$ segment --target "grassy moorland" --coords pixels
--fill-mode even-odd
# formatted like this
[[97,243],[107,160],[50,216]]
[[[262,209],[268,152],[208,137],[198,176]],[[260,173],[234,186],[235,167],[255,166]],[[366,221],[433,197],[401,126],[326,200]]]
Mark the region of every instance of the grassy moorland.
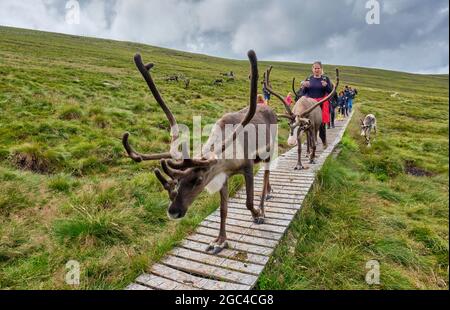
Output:
[[[363,77],[357,83],[360,95],[357,99],[357,110],[338,148],[340,152],[338,156],[330,157],[324,165],[312,190],[308,195],[302,210],[293,222],[289,231],[275,252],[258,283],[259,289],[448,289],[449,231],[448,126],[449,114],[447,77],[429,77],[421,86],[442,87],[431,92],[412,89],[416,85],[406,79],[396,78],[396,73],[392,73],[391,85],[385,88],[370,85],[370,80]],[[366,147],[358,125],[358,120],[370,112],[377,116],[378,132],[371,148]],[[366,263],[371,260],[378,260],[380,268],[380,285],[368,285],[365,280]]]
[[[202,194],[182,221],[172,222],[166,216],[167,196],[151,170],[158,162],[134,163],[126,157],[120,139],[123,131],[130,131],[135,148],[145,151],[166,151],[169,139],[168,124],[131,60],[135,52],[141,52],[145,61],[155,63],[153,73],[157,86],[179,122],[192,127],[192,115],[202,115],[202,125],[213,123],[223,113],[245,107],[248,95],[248,62],[223,59],[136,44],[0,27],[0,289],[71,289],[64,281],[66,263],[72,259],[79,261],[81,269],[80,289],[121,289],[173,247],[218,205],[219,196]],[[364,282],[365,262],[370,259],[378,259],[381,266],[381,285],[374,288],[447,288],[448,281],[448,76],[428,76],[354,67],[340,67],[343,82],[359,89],[357,112],[340,146],[340,155],[327,162],[303,209],[282,242],[258,284],[260,289],[371,288]],[[273,87],[283,93],[288,93],[293,75],[299,79],[309,74],[310,65],[291,63],[271,63],[275,66],[272,75]],[[379,133],[370,150],[364,147],[358,133],[357,118],[370,111],[378,117]],[[188,89],[183,82],[165,81],[171,74],[190,81]],[[282,124],[278,139],[284,148],[287,126]],[[230,188],[234,191],[242,185],[241,177],[234,177]],[[220,74],[234,70],[236,80],[228,80]],[[213,85],[216,78],[224,78],[223,85]],[[274,100],[273,104],[280,113],[283,108]],[[270,63],[262,62],[260,72]],[[325,66],[326,71],[332,72],[333,66]]]

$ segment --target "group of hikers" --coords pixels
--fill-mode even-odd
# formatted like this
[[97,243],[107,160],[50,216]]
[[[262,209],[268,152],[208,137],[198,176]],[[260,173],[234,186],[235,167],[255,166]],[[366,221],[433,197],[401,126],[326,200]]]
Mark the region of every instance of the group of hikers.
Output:
[[[321,106],[322,112],[322,123],[325,129],[335,128],[335,119],[340,120],[347,116],[351,113],[353,105],[353,100],[357,94],[357,89],[353,89],[350,86],[346,85],[344,89],[334,94],[329,101],[325,101]],[[294,96],[296,100],[300,99],[302,96],[306,96],[318,101],[327,96],[332,91],[333,86],[329,78],[324,74],[322,64],[320,61],[315,61],[312,66],[312,74],[308,78],[301,82],[301,86]],[[263,84],[263,94],[259,94],[257,98],[258,104],[269,104],[270,98],[270,93]],[[295,102],[290,91],[284,99],[287,105],[292,106]]]

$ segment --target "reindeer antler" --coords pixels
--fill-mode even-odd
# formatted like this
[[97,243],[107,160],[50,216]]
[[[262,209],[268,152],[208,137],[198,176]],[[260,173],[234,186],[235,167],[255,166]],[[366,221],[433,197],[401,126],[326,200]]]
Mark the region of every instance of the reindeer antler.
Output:
[[265,87],[269,92],[280,100],[282,101],[288,116],[287,118],[293,119],[295,117],[290,108],[289,105],[287,105],[283,97],[278,94],[271,88],[270,83],[270,75],[272,68],[272,66],[271,66],[266,70],[264,84]]
[[236,138],[238,134],[251,120],[255,114],[257,105],[256,100],[257,97],[258,77],[257,58],[255,53],[253,50],[249,50],[247,54],[250,62],[251,67],[250,96],[249,108],[245,116],[241,122],[237,126],[233,132],[232,136],[228,138],[222,143],[221,152],[223,153],[228,145],[233,142]]
[[151,63],[144,65],[140,54],[137,53],[134,57],[134,61],[138,69],[147,83],[148,87],[156,100],[164,112],[170,124],[171,143],[170,150],[169,152],[153,154],[142,154],[135,151],[130,145],[128,141],[129,136],[128,132],[124,134],[122,140],[124,147],[131,158],[136,161],[139,162],[143,160],[151,160],[167,158],[175,158],[177,159],[182,158],[182,153],[178,151],[178,146],[174,142],[178,139],[179,135],[179,129],[175,118],[170,110],[165,103],[156,87],[150,74],[150,69],[155,65]]

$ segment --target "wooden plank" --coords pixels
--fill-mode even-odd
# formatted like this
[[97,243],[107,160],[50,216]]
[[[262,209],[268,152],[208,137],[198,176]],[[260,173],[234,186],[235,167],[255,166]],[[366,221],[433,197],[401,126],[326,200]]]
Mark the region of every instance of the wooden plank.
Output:
[[293,162],[287,162],[289,161],[284,162],[280,162],[277,166],[277,168],[273,169],[270,170],[270,174],[278,175],[283,176],[290,177],[292,176],[299,177],[299,176],[305,179],[314,179],[315,175],[304,170],[298,170],[286,168],[283,168],[282,165],[286,165],[286,166],[293,163],[297,164],[297,160]]
[[[265,213],[266,219],[270,220],[274,219],[278,220],[282,220],[290,223],[291,220],[294,216],[294,214],[279,213],[273,212],[267,208],[265,208]],[[236,216],[249,216],[251,217],[250,211],[249,211],[245,208],[246,209],[233,208],[232,205],[229,205],[228,210],[228,214],[236,214]],[[220,215],[220,209],[218,212]]]
[[[258,230],[271,232],[284,233],[285,230],[287,226],[279,226],[271,225],[265,222],[262,224],[257,224],[253,222],[250,217],[248,221],[246,221],[239,219],[235,219],[227,217],[226,222],[227,225],[239,226],[240,227],[246,228],[250,228]],[[220,223],[221,219],[220,220],[220,216],[211,216],[211,215],[206,218],[206,220],[213,222]]]
[[[304,200],[301,198],[290,198],[292,199],[285,198],[281,198],[274,195],[274,198],[264,202],[265,207],[266,206],[275,206],[287,208],[294,208],[299,209],[298,205]],[[246,202],[246,195],[242,195],[238,194],[236,196],[230,199],[230,202],[240,202],[245,204]],[[260,201],[260,197],[256,196],[253,202],[256,207],[259,205]]]
[[[243,262],[262,265],[262,266],[270,259],[266,256],[250,253],[244,251],[240,251],[230,248],[226,248],[219,252],[216,256],[222,257]],[[181,247],[195,251],[201,252],[202,253],[206,253],[205,250],[208,244],[203,243],[191,240],[183,240],[180,245]]]
[[[275,225],[284,227],[289,225],[290,224],[290,220],[274,218],[272,215],[274,213],[269,213],[265,211],[265,220],[264,224]],[[241,213],[229,212],[228,211],[227,218],[239,220],[250,222],[253,222],[253,219],[249,211]],[[220,210],[217,210],[210,215],[216,217],[220,220]]]
[[[306,194],[306,188],[304,192],[301,192],[300,189],[296,192],[292,193],[293,194],[280,191],[276,191],[274,190],[270,192],[270,195],[274,197],[273,198],[275,201],[278,196],[278,198],[291,199],[299,199],[303,198]],[[255,189],[254,190],[254,197],[259,197],[259,199],[262,195],[262,191]],[[244,191],[238,191],[236,194],[237,197],[246,197],[246,192]]]
[[[296,194],[301,191],[309,190],[310,186],[311,188],[312,183],[306,183],[295,185],[288,185],[284,183],[280,182],[272,182],[274,181],[270,182],[271,188],[271,192],[279,193],[292,194]],[[254,191],[260,192],[262,191],[263,183],[262,181],[255,181],[254,184]],[[237,192],[241,192],[245,193],[245,188],[242,189]]]
[[[248,253],[256,254],[264,256],[268,256],[272,253],[273,249],[266,247],[256,245],[247,243],[243,243],[235,240],[230,240],[229,245],[231,249],[238,251],[244,251]],[[200,242],[206,246],[212,242],[215,238],[206,235],[200,234],[194,234],[187,236],[188,241],[189,240]],[[228,234],[227,232],[227,237],[229,237]]]
[[206,278],[198,277],[158,263],[157,263],[152,266],[152,273],[160,276],[166,278],[182,283],[187,284],[200,289],[213,290],[246,290],[250,289],[250,285],[245,285],[227,282],[208,279]]
[[[315,180],[307,178],[302,178],[301,175],[299,176],[288,175],[274,174],[271,173],[269,179],[270,181],[274,180],[285,181],[291,182],[295,184],[298,183],[303,183],[306,181],[312,182]],[[257,180],[264,180],[263,176],[255,176],[254,179]],[[307,166],[311,167],[310,164],[307,164]]]
[[[287,183],[280,180],[272,179],[274,180],[270,180],[270,185],[272,186],[272,190],[275,189],[282,191],[284,190],[289,191],[296,191],[300,188],[308,188],[315,182],[309,181],[302,182],[296,183]],[[263,180],[256,180],[255,178],[254,182],[254,186],[261,189],[263,184]],[[243,190],[246,188],[244,187],[241,189]]]
[[[296,162],[292,162],[280,163],[277,167],[270,170],[270,176],[272,177],[289,178],[294,178],[300,180],[310,180],[310,181],[314,179],[313,175],[309,175],[309,174],[313,174],[306,169],[300,170],[295,170],[294,168],[298,162],[294,161]],[[261,178],[265,175],[263,173],[259,174],[259,173],[254,176],[257,177]],[[306,163],[302,161],[303,165],[310,165]],[[308,173],[308,175],[305,174]]]
[[[275,181],[281,181],[285,184],[295,185],[298,184],[313,183],[314,180],[297,178],[295,177],[285,178],[287,177],[270,176],[269,180],[271,183]],[[265,179],[263,177],[255,176],[253,180],[262,181]]]
[[[304,194],[308,192],[310,187],[312,183],[308,184],[306,183],[302,184],[298,184],[298,186],[292,185],[286,185],[281,182],[277,181],[270,181],[271,189],[270,193],[274,193],[282,195],[297,195],[300,193]],[[262,193],[263,182],[255,181],[254,184],[254,196],[260,196]],[[247,193],[245,187],[236,192],[242,194]]]
[[[292,198],[284,197],[279,197],[281,196],[275,194],[271,200],[276,201],[276,203],[294,204],[298,204],[302,202],[302,198],[298,198],[290,197]],[[246,199],[246,195],[244,194],[237,194],[232,198],[235,199],[241,199],[245,200]],[[255,205],[259,205],[260,197],[256,195],[254,201]]]
[[[253,237],[264,238],[266,243],[271,242],[272,246],[276,246],[277,242],[282,236],[282,234],[278,233],[264,231],[256,230],[249,228],[240,227],[227,224],[226,227],[226,232],[233,232],[239,234],[251,236]],[[215,222],[211,222],[204,220],[199,226],[204,227],[215,229],[219,230],[220,224]]]
[[143,273],[145,274],[140,275],[135,281],[139,284],[147,286],[155,289],[166,290],[196,290],[198,289],[194,287],[189,285],[182,284],[178,282],[171,280],[152,274],[147,274]]
[[[297,160],[293,161],[289,161],[277,163],[276,167],[271,168],[269,171],[270,171],[270,175],[278,175],[288,177],[299,177],[303,179],[315,179],[315,174],[303,169],[304,170],[297,170],[289,168],[289,164],[290,165],[294,164],[294,168],[297,163]],[[257,176],[255,175],[263,177],[265,172],[261,171],[254,175]]]
[[[266,202],[264,207],[266,211],[276,213],[286,214],[290,214],[291,215],[296,213],[299,208],[295,206],[287,208],[286,205],[278,206],[279,205],[270,204],[270,205]],[[233,208],[242,209],[247,210],[247,212],[251,212],[246,208],[245,201],[246,200],[236,200],[228,203],[228,208],[229,210]],[[257,204],[256,207],[257,209]]]
[[[227,239],[231,241],[237,241],[256,245],[260,246],[264,246],[269,248],[273,248],[277,245],[277,241],[273,240],[265,239],[249,235],[239,233],[235,233],[227,230]],[[215,239],[218,235],[220,230],[208,227],[201,226],[196,229],[196,232],[214,237]]]
[[126,287],[125,290],[153,290],[152,288],[142,285],[136,283],[132,283]]
[[171,255],[202,263],[219,267],[223,268],[237,271],[250,274],[257,275],[263,270],[264,266],[257,264],[242,262],[240,261],[222,257],[215,255],[207,254],[200,252],[180,247],[177,247],[170,252]]
[[201,263],[169,255],[162,260],[162,264],[171,267],[196,275],[209,277],[218,280],[222,280],[235,283],[240,284],[248,285],[252,287],[256,282],[257,276],[226,269],[219,267]]

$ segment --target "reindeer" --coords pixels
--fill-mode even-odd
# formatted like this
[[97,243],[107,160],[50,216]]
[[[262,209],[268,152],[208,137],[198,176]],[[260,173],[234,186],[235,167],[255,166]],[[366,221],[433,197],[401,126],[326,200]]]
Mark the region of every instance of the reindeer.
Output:
[[178,75],[171,75],[173,76],[166,77],[165,80],[168,81],[174,81],[178,82]]
[[370,133],[373,128],[375,135],[377,131],[376,117],[372,114],[369,114],[365,116],[364,120],[360,118],[361,136],[365,136],[365,141],[367,145],[367,147],[371,147],[370,140]]
[[[272,157],[275,138],[271,139],[270,127],[277,124],[277,117],[270,107],[256,105],[258,75],[256,54],[251,49],[248,53],[251,66],[250,106],[239,111],[225,114],[215,123],[210,136],[204,147],[201,155],[191,159],[185,154],[181,153],[176,143],[179,136],[179,129],[175,118],[160,95],[149,72],[153,64],[144,65],[139,54],[134,57],[135,62],[157,102],[164,112],[170,123],[172,140],[169,152],[157,154],[142,154],[135,151],[128,142],[129,133],[124,133],[122,143],[130,158],[137,162],[144,160],[160,160],[161,168],[169,178],[165,177],[159,169],[155,169],[155,175],[169,193],[170,203],[168,210],[168,216],[172,219],[179,219],[184,217],[189,207],[204,188],[212,192],[220,190],[220,214],[221,218],[219,235],[205,250],[215,255],[228,245],[225,227],[227,212],[228,190],[228,178],[236,174],[243,174],[245,179],[246,193],[246,207],[250,212],[255,223],[260,224],[264,222],[264,200],[268,199],[268,195],[271,190],[269,179],[270,171],[266,169],[264,175],[263,188],[258,209],[254,207],[254,183],[253,170],[254,164],[261,162],[268,166]],[[224,159],[220,157],[231,144],[237,143],[236,138],[242,132],[247,124],[264,125],[266,139],[265,144],[258,147],[254,152],[254,156],[249,156],[242,159]],[[225,125],[235,125],[231,136],[225,136]],[[270,151],[268,157],[264,157],[262,149]],[[258,130],[257,135],[262,134]]]
[[[333,96],[339,83],[339,72],[336,67],[336,85],[333,86],[333,90],[328,96],[317,102],[314,99],[303,96],[296,102],[292,111],[282,97],[271,89],[269,78],[272,67],[271,65],[266,71],[264,82],[268,91],[283,102],[287,114],[278,115],[278,117],[288,119],[290,129],[290,133],[287,143],[292,146],[298,145],[298,160],[294,170],[305,169],[301,161],[301,136],[304,131],[306,133],[307,147],[309,154],[309,163],[314,164],[315,155],[317,140],[317,135],[322,122],[322,114],[321,110],[316,108]],[[326,145],[326,141],[322,141],[323,145]]]
[[189,87],[190,83],[190,79],[188,78],[184,80],[185,85],[185,89],[187,89]]
[[234,78],[234,75],[233,71],[229,71],[231,72],[221,73],[222,76]]
[[214,85],[222,85],[223,83],[223,79],[215,79],[213,82]]

